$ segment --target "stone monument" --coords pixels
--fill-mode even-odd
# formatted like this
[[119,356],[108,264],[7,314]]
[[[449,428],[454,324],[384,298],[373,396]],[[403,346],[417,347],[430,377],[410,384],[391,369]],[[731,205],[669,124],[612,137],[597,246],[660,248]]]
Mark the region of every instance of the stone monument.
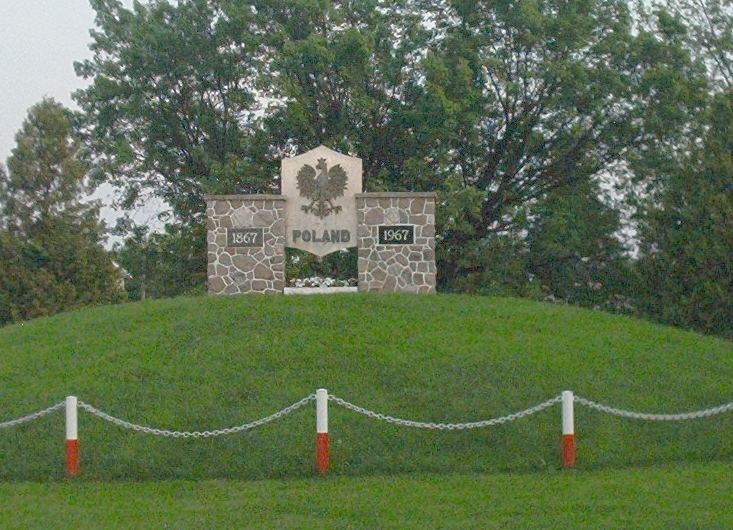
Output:
[[362,159],[343,155],[324,146],[321,146],[308,152],[282,161],[281,181],[283,195],[286,199],[287,234],[286,239],[286,246],[308,251],[318,256],[324,256],[338,250],[356,246],[357,220],[355,196],[362,191]]
[[321,256],[346,248],[358,247],[359,291],[431,293],[435,291],[435,193],[362,193],[362,163],[359,158],[347,156],[322,146],[311,151],[282,161],[281,176],[282,195],[207,195],[208,291],[214,294],[225,294],[282,292],[285,286],[285,247],[293,247]]

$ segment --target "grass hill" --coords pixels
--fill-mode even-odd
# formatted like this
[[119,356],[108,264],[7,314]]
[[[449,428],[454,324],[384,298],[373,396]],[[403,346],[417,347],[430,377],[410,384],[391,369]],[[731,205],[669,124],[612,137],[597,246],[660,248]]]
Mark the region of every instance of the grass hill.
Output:
[[[615,406],[650,412],[674,412],[698,409],[733,400],[733,343],[632,319],[570,307],[519,300],[463,296],[347,295],[322,297],[218,297],[182,298],[104,307],[58,315],[0,329],[0,422],[36,410],[73,394],[110,414],[150,426],[186,430],[203,430],[236,425],[271,413],[321,387],[356,404],[396,416],[427,421],[470,421],[522,410],[570,388],[580,395]],[[83,477],[101,480],[167,478],[265,478],[312,476],[315,421],[312,405],[284,419],[247,433],[203,440],[156,438],[122,429],[79,411]],[[560,468],[560,406],[508,424],[462,432],[429,432],[388,425],[331,405],[331,422],[333,474],[368,475],[403,472],[448,473],[550,470]],[[579,468],[590,469],[696,461],[733,459],[733,414],[680,423],[643,422],[617,418],[576,406]],[[63,414],[59,412],[30,424],[0,431],[0,480],[45,480],[63,477]]]

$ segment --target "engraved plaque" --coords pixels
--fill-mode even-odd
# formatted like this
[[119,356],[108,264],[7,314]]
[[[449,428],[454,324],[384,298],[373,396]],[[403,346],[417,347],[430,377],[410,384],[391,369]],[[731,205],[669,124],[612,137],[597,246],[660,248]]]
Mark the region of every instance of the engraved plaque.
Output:
[[263,228],[236,228],[234,229],[227,229],[227,247],[264,247],[263,236]]
[[380,225],[378,228],[378,244],[383,245],[409,245],[414,244],[414,225],[400,225],[390,226]]

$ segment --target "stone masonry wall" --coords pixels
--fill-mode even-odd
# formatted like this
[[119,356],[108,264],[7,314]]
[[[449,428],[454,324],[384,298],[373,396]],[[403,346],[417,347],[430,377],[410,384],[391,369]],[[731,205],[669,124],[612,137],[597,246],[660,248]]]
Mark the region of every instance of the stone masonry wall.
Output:
[[[435,293],[436,277],[435,254],[435,193],[365,193],[357,194],[358,252],[359,291]],[[405,226],[414,225],[414,242],[410,244],[401,244],[389,245],[379,244],[379,225],[384,226]]]
[[[206,197],[207,211],[208,273],[208,292],[215,294],[232,294],[258,292],[267,293],[282,292],[285,285],[285,198],[277,195],[221,195]],[[228,246],[227,230],[250,229],[262,229],[262,237],[256,247]]]

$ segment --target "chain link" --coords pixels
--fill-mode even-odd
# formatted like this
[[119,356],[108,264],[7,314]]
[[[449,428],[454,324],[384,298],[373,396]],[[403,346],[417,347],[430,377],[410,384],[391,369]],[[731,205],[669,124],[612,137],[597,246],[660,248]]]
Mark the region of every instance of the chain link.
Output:
[[461,430],[479,428],[497,425],[516,420],[543,410],[561,401],[561,395],[556,396],[544,402],[529,408],[506,416],[473,422],[459,423],[448,423],[420,422],[398,418],[372,411],[349,402],[333,395],[329,395],[329,399],[340,406],[371,418],[402,426],[433,430]]
[[[247,431],[274,421],[296,411],[315,399],[315,394],[311,394],[281,410],[258,420],[233,427],[208,431],[178,431],[154,428],[129,422],[106,413],[80,400],[77,406],[102,419],[124,428],[152,435],[177,438],[205,438],[231,434]],[[461,430],[479,428],[497,425],[516,420],[548,408],[562,400],[561,395],[556,396],[532,407],[509,415],[475,422],[453,423],[422,422],[398,418],[366,409],[333,395],[329,395],[329,400],[347,409],[371,418],[402,426],[433,430]],[[672,414],[656,414],[636,412],[608,406],[577,395],[573,398],[577,403],[602,412],[626,418],[655,421],[681,421],[709,417],[729,411],[733,411],[733,402],[710,408],[691,412]],[[45,416],[63,407],[66,403],[62,401],[40,411],[15,419],[0,423],[0,429],[16,426]]]
[[681,421],[707,417],[733,410],[733,402],[710,408],[692,412],[672,414],[655,414],[630,411],[616,408],[601,404],[579,396],[575,396],[574,399],[577,403],[602,412],[626,418],[656,421]]
[[0,429],[12,427],[18,425],[35,420],[51,413],[61,408],[66,404],[62,401],[47,408],[25,416],[12,420],[0,423]]
[[182,438],[204,438],[213,437],[237,433],[253,429],[271,422],[283,417],[301,408],[311,401],[315,400],[315,394],[311,394],[287,407],[284,408],[277,412],[263,418],[237,426],[222,429],[207,431],[177,431],[147,427],[142,425],[134,424],[125,420],[112,416],[100,410],[85,402],[79,401],[79,406],[88,412],[102,419],[124,428],[139,432],[165,437]]

